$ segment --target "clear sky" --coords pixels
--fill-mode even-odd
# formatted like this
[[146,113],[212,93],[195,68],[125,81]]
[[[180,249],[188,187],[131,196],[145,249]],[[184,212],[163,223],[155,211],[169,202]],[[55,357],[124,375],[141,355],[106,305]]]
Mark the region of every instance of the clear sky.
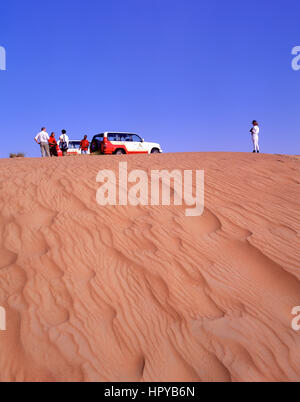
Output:
[[7,157],[10,152],[26,152],[27,156],[40,156],[39,148],[33,139],[42,126],[58,134],[65,127],[72,139],[81,139],[84,133],[91,137],[96,133],[113,130],[137,132],[147,140],[161,143],[164,151],[251,151],[250,122],[256,118],[261,124],[261,147],[263,152],[300,154],[300,71],[293,71],[291,50],[295,46],[300,46],[300,0],[66,0],[2,0],[0,4],[0,45],[6,49],[7,71],[0,71],[0,157]]

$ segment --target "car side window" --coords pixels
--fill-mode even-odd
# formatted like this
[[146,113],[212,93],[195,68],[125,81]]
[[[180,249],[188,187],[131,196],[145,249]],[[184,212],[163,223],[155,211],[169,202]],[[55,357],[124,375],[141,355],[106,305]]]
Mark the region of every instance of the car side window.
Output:
[[114,134],[108,134],[108,140],[111,141],[116,141],[116,135]]

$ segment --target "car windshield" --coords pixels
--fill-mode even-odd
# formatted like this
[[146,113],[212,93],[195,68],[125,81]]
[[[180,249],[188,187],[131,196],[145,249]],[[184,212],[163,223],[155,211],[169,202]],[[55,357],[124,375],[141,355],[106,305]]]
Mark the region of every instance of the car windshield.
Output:
[[142,142],[142,140],[139,136],[134,134],[135,135],[130,136],[132,137],[132,141],[135,142]]

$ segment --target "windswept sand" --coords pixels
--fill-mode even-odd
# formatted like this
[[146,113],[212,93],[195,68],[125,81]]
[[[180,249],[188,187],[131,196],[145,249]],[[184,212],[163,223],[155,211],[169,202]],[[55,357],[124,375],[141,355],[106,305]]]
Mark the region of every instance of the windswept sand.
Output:
[[[149,156],[79,157],[59,159],[17,159],[0,161],[0,305],[7,310],[7,332],[0,331],[0,381],[293,381],[300,381],[300,333],[292,330],[292,307],[300,305],[300,157],[215,153],[192,153]],[[128,169],[205,169],[205,212],[203,216],[186,218],[183,207],[100,207],[96,202],[96,176],[99,170],[105,168],[117,170],[119,161],[128,161]]]

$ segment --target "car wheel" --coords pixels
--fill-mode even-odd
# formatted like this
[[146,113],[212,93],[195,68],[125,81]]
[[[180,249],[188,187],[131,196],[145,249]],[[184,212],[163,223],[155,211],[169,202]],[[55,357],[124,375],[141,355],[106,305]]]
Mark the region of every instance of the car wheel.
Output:
[[151,154],[156,154],[160,153],[159,149],[155,148],[153,150],[152,148]]
[[117,155],[121,155],[125,154],[125,151],[121,149],[119,149],[114,153]]

